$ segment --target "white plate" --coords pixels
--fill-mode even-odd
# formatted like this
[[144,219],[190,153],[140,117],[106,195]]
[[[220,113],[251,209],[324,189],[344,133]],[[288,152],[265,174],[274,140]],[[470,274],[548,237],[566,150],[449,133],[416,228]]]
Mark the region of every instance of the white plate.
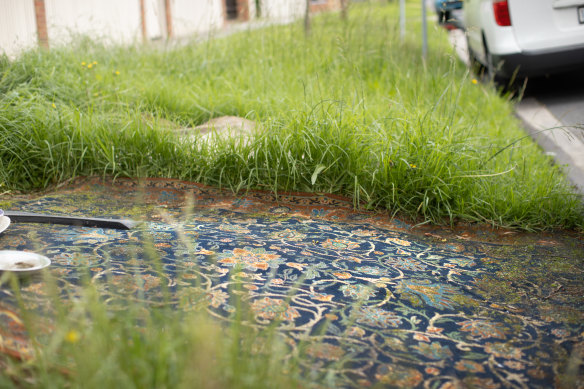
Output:
[[6,216],[0,216],[0,233],[2,233],[10,224],[10,219]]
[[36,271],[48,266],[51,262],[47,257],[31,252],[7,250],[0,250],[0,271],[29,272]]

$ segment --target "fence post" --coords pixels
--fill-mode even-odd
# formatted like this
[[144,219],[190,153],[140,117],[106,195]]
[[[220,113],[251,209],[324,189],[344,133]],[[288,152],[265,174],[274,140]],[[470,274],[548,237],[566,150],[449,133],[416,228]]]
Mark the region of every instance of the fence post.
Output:
[[400,27],[400,37],[402,41],[404,40],[405,36],[405,28],[406,24],[405,19],[406,15],[405,4],[405,0],[400,0]]
[[171,4],[171,0],[165,0],[164,3],[165,9],[166,23],[166,27],[167,39],[173,38],[172,37],[172,32],[173,34],[172,27],[172,17]]
[[145,0],[139,0],[140,12],[141,33],[142,37],[142,41],[145,42],[147,41],[147,34],[146,17]]
[[422,47],[422,55],[423,59],[426,59],[427,55],[428,48],[427,35],[427,25],[426,4],[426,0],[421,0],[422,2],[422,38],[423,42]]
[[46,13],[45,4],[45,0],[34,0],[34,8],[37,31],[38,43],[40,47],[49,48],[49,41],[48,34]]

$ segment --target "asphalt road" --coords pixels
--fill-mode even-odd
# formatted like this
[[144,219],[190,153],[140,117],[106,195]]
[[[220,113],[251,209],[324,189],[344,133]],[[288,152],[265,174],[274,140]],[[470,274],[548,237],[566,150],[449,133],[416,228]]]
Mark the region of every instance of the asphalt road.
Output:
[[580,71],[529,80],[526,88],[524,97],[528,98],[532,97],[544,104],[549,111],[566,125],[571,126],[584,125],[584,68]]

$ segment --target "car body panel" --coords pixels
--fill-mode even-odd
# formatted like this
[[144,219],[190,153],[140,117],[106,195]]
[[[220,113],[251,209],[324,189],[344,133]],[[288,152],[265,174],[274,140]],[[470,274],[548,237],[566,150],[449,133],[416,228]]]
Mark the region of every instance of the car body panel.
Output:
[[464,7],[464,19],[470,54],[485,66],[492,65],[499,76],[509,78],[514,75],[525,76],[542,75],[576,68],[581,65],[584,69],[584,25],[578,21],[578,8],[584,6],[584,0],[508,0],[511,22],[511,26],[499,26],[495,21],[492,0],[466,0]]
[[482,57],[483,50],[481,25],[480,20],[480,8],[478,5],[479,0],[467,0],[463,10],[465,26],[465,31],[469,45],[469,49],[473,51],[478,56]]
[[461,9],[463,6],[463,1],[461,0],[435,0],[434,4],[435,6],[436,11],[444,10],[448,10]]
[[[556,50],[559,46],[565,47],[576,46],[584,43],[584,24],[580,24],[578,18],[578,7],[584,6],[584,0],[556,1],[552,0],[520,1],[509,1],[509,7],[512,18],[512,26],[518,46],[524,51]],[[546,22],[540,22],[545,18]]]
[[517,53],[520,49],[516,41],[512,27],[501,27],[496,24],[491,1],[477,0],[467,0],[464,11],[464,19],[467,26],[466,31],[471,49],[477,57],[484,65],[487,61],[485,49],[488,49],[490,53],[501,55]]

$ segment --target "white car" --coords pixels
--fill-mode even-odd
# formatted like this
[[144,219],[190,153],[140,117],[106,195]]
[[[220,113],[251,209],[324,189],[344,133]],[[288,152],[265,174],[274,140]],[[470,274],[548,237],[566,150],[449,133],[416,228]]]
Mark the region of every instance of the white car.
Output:
[[463,8],[465,26],[471,62],[477,67],[484,69],[489,77],[496,78],[500,81],[507,81],[516,77],[520,78],[557,73],[568,70],[580,69],[584,70],[584,0],[465,0]]

